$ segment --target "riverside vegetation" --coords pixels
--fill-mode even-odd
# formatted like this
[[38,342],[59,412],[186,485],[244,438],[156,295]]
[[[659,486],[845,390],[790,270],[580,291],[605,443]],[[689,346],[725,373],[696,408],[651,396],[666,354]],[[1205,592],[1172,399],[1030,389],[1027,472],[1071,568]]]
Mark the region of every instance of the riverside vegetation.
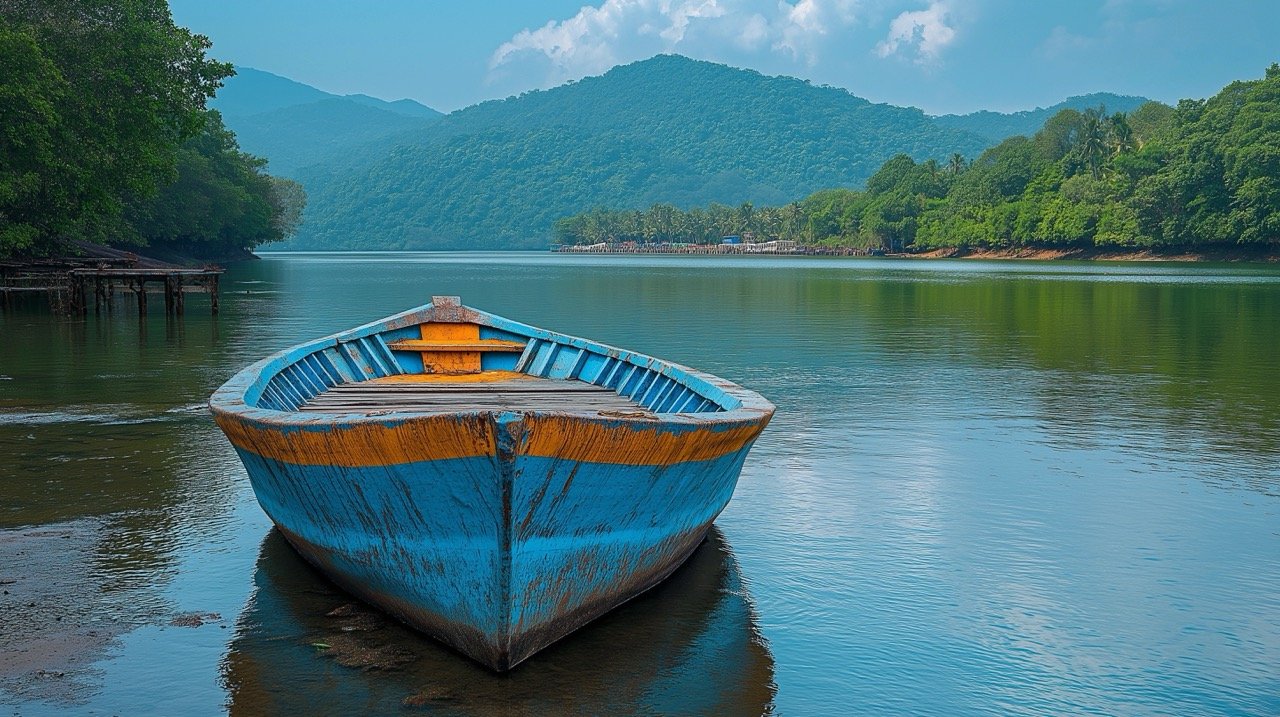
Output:
[[910,251],[937,249],[1052,247],[1200,251],[1239,247],[1273,254],[1280,246],[1280,65],[1271,64],[1262,79],[1233,82],[1209,100],[1182,100],[1175,108],[1151,101],[1128,113],[1067,109],[1055,113],[1032,137],[1014,136],[987,150],[971,163],[958,152],[947,162],[913,160],[907,153],[892,157],[867,181],[865,190],[835,189],[820,190],[797,202],[756,208],[749,201],[735,208],[717,204],[685,211],[671,204],[655,204],[647,210],[595,210],[558,219],[554,237],[561,243],[718,241],[721,235],[740,234],[805,243]]
[[153,249],[162,253],[202,258],[236,256],[262,243],[282,239],[297,229],[306,197],[300,184],[264,173],[265,161],[241,152],[233,135],[206,103],[234,68],[206,57],[210,39],[175,25],[164,0],[115,0],[93,4],[71,0],[14,0],[0,4],[0,221],[0,258],[29,258],[67,253],[74,241]]

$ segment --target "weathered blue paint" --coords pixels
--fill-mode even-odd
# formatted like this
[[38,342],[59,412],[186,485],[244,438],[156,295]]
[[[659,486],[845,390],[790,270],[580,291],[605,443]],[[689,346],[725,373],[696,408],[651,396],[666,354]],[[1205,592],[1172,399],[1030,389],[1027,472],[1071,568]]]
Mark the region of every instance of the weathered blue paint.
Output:
[[[370,678],[350,669],[317,679],[316,640],[358,620],[324,616],[342,601],[316,584],[311,572],[300,566],[287,543],[273,530],[263,541],[254,578],[255,591],[241,615],[224,666],[231,715],[311,714],[320,706],[332,714],[392,714],[403,710],[401,699],[427,684],[443,699],[424,710],[429,713],[500,715],[611,715],[622,711],[661,715],[769,715],[775,693],[772,656],[758,632],[756,615],[732,552],[713,525],[707,540],[669,582],[671,586],[629,611],[627,626],[612,620],[586,639],[574,641],[542,665],[479,689],[475,674],[464,666],[444,663],[443,656],[420,651],[420,661],[396,675]],[[281,684],[304,683],[305,689],[281,689]],[[572,673],[572,679],[556,679],[559,673]]]
[[[210,399],[215,415],[240,454],[262,507],[296,548],[342,586],[497,670],[504,670],[666,577],[695,549],[730,498],[749,448],[772,414],[772,404],[741,387],[669,362],[534,328],[455,305],[428,306],[281,352],[240,372]],[[416,336],[421,323],[478,323],[481,337],[526,342],[523,354],[485,354],[481,370],[514,370],[551,379],[575,379],[608,387],[642,404],[658,416],[603,415],[597,412],[384,412],[329,414],[296,411],[308,399],[336,384],[424,370],[418,354],[391,350],[389,342]]]
[[[348,590],[416,625],[427,620],[420,613],[473,628],[488,646],[520,646],[526,635],[548,634],[523,649],[528,655],[571,630],[556,625],[563,616],[581,612],[594,617],[634,595],[630,591],[618,594],[619,586],[631,585],[635,594],[657,582],[694,548],[730,498],[746,449],[715,460],[662,467],[568,462],[544,458],[521,458],[513,473],[521,478],[506,486],[496,478],[492,459],[457,459],[365,468],[286,464],[240,450],[262,508],[310,560],[319,564]],[[475,637],[461,634],[451,641],[470,653],[491,650],[468,644]],[[514,653],[508,658],[512,665],[527,655]],[[510,494],[510,521],[503,503]],[[627,511],[617,511],[618,501],[626,501]],[[502,647],[490,659],[500,663]]]

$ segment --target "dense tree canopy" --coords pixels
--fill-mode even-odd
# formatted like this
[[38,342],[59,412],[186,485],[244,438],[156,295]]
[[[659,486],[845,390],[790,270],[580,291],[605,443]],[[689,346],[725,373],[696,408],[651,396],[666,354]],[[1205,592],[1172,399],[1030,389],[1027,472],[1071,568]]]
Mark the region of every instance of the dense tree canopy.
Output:
[[[728,222],[710,218],[730,216],[716,208],[678,212],[660,222],[655,215],[669,216],[670,210],[639,212],[597,210],[557,221],[556,240],[571,243],[623,240],[699,241],[724,234],[750,233],[761,239],[777,238],[899,251],[948,247],[1093,246],[1179,249],[1231,245],[1280,247],[1280,66],[1272,65],[1261,80],[1234,82],[1208,101],[1184,100],[1175,108],[1149,102],[1130,113],[1065,109],[1050,117],[1033,137],[1012,136],[970,162],[956,154],[943,166],[933,160],[917,162],[905,153],[891,158],[866,183],[866,191],[826,190],[783,208],[762,208]],[[660,226],[683,227],[675,232],[658,232]]]
[[[245,162],[220,124],[205,113],[205,103],[233,68],[205,57],[210,41],[174,24],[165,0],[0,0],[0,256],[55,254],[71,239],[105,243],[180,242],[179,235],[158,233],[177,224],[150,220],[167,215],[163,204],[200,201],[200,196],[174,197],[181,187],[208,189],[197,176],[203,170],[195,157],[217,146],[228,155],[223,159],[256,169],[260,165]],[[235,176],[239,191],[253,193],[257,184],[265,187],[263,196],[272,197],[269,179],[223,171],[223,180]],[[249,246],[265,237],[260,230],[242,231],[218,240]],[[268,226],[274,221],[269,214],[256,220]]]
[[0,25],[0,67],[3,71],[0,87],[0,206],[0,256],[34,247],[45,236],[70,231],[76,217],[66,209],[72,202],[76,171],[70,163],[59,161],[60,148],[65,146],[66,132],[56,108],[67,93],[66,83],[52,62],[41,53],[32,35]]
[[266,161],[239,151],[234,135],[224,127],[217,112],[209,111],[200,133],[184,142],[177,154],[177,180],[161,188],[156,196],[136,203],[125,214],[142,244],[159,247],[174,252],[206,257],[232,255],[238,250],[281,239],[296,230],[305,200],[301,185],[291,180],[268,176],[260,171]]
[[942,126],[969,131],[984,137],[994,144],[1012,136],[1034,134],[1051,117],[1064,109],[1084,110],[1104,105],[1114,111],[1130,112],[1149,101],[1142,97],[1101,92],[1071,97],[1050,107],[1009,113],[1001,113],[989,111],[980,111],[964,115],[943,115],[934,117],[935,122]]
[[1038,151],[1026,152],[1026,140],[1010,139],[984,153],[971,168],[955,178],[945,198],[926,211],[911,242],[915,247],[968,246],[1074,245],[1185,248],[1234,244],[1280,245],[1280,74],[1280,66],[1271,65],[1263,79],[1233,83],[1207,101],[1184,100],[1175,109],[1149,102],[1129,115],[1098,111],[1058,113],[1029,143]]

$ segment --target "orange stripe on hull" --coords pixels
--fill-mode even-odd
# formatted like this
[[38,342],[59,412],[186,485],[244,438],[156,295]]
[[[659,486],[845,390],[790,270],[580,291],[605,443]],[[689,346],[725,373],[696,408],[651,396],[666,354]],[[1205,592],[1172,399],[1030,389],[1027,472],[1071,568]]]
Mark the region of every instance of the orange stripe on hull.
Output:
[[[448,416],[416,418],[394,423],[317,424],[313,426],[280,426],[245,423],[224,415],[214,417],[235,446],[264,457],[296,464],[359,467],[496,455],[497,447],[492,420],[483,414],[466,418]],[[743,449],[763,430],[767,420],[731,426],[689,427],[653,424],[635,426],[553,415],[524,418],[524,438],[517,450],[518,454],[583,462],[657,466],[709,460]]]
[[713,425],[694,429],[660,424],[642,425],[634,428],[629,425],[611,425],[560,416],[547,416],[530,420],[527,437],[520,451],[524,455],[561,458],[574,461],[631,465],[668,465],[713,459],[741,449],[755,439],[764,428],[765,421],[725,427]]
[[362,467],[471,457],[496,454],[496,444],[493,423],[485,417],[458,418],[454,417],[424,418],[394,423],[359,423],[335,426],[327,422],[311,425],[284,426],[247,423],[225,415],[215,415],[215,420],[235,446],[263,457],[300,465],[330,465],[346,467]]

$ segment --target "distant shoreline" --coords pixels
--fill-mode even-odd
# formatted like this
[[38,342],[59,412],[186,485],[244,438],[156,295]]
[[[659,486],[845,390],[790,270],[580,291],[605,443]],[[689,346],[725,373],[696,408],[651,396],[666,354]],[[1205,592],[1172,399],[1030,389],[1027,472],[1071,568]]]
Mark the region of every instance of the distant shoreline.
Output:
[[791,242],[771,242],[767,244],[721,245],[656,245],[600,244],[587,247],[552,247],[551,252],[562,254],[764,256],[809,256],[879,257],[907,259],[945,259],[1075,261],[1183,262],[1189,263],[1224,262],[1280,263],[1280,247],[1259,247],[1235,246],[1218,248],[1161,250],[1149,248],[1049,247],[968,248],[946,247],[916,252],[897,252],[889,253],[858,248],[802,245]]
[[1029,260],[1068,260],[1091,261],[1168,262],[1200,263],[1205,262],[1241,262],[1274,263],[1280,262],[1280,251],[1237,247],[1224,248],[1207,251],[1178,250],[1163,252],[1149,249],[1051,248],[1022,247],[1001,249],[979,248],[944,248],[916,253],[890,254],[896,258],[926,259]]
[[[1032,247],[996,249],[984,248],[942,248],[919,252],[891,253],[870,253],[865,250],[825,247],[809,251],[745,252],[696,251],[650,247],[627,249],[613,247],[608,250],[584,250],[551,252],[559,255],[670,256],[778,257],[883,258],[922,260],[939,259],[1062,261],[1159,262],[1184,263],[1280,263],[1280,248],[1265,250],[1234,247],[1212,251],[1179,250],[1163,252],[1146,249],[1121,250],[1117,249]],[[409,253],[450,253],[543,254],[546,250],[530,249],[284,249],[261,248],[246,259],[257,259],[263,256],[297,254],[360,254]]]

